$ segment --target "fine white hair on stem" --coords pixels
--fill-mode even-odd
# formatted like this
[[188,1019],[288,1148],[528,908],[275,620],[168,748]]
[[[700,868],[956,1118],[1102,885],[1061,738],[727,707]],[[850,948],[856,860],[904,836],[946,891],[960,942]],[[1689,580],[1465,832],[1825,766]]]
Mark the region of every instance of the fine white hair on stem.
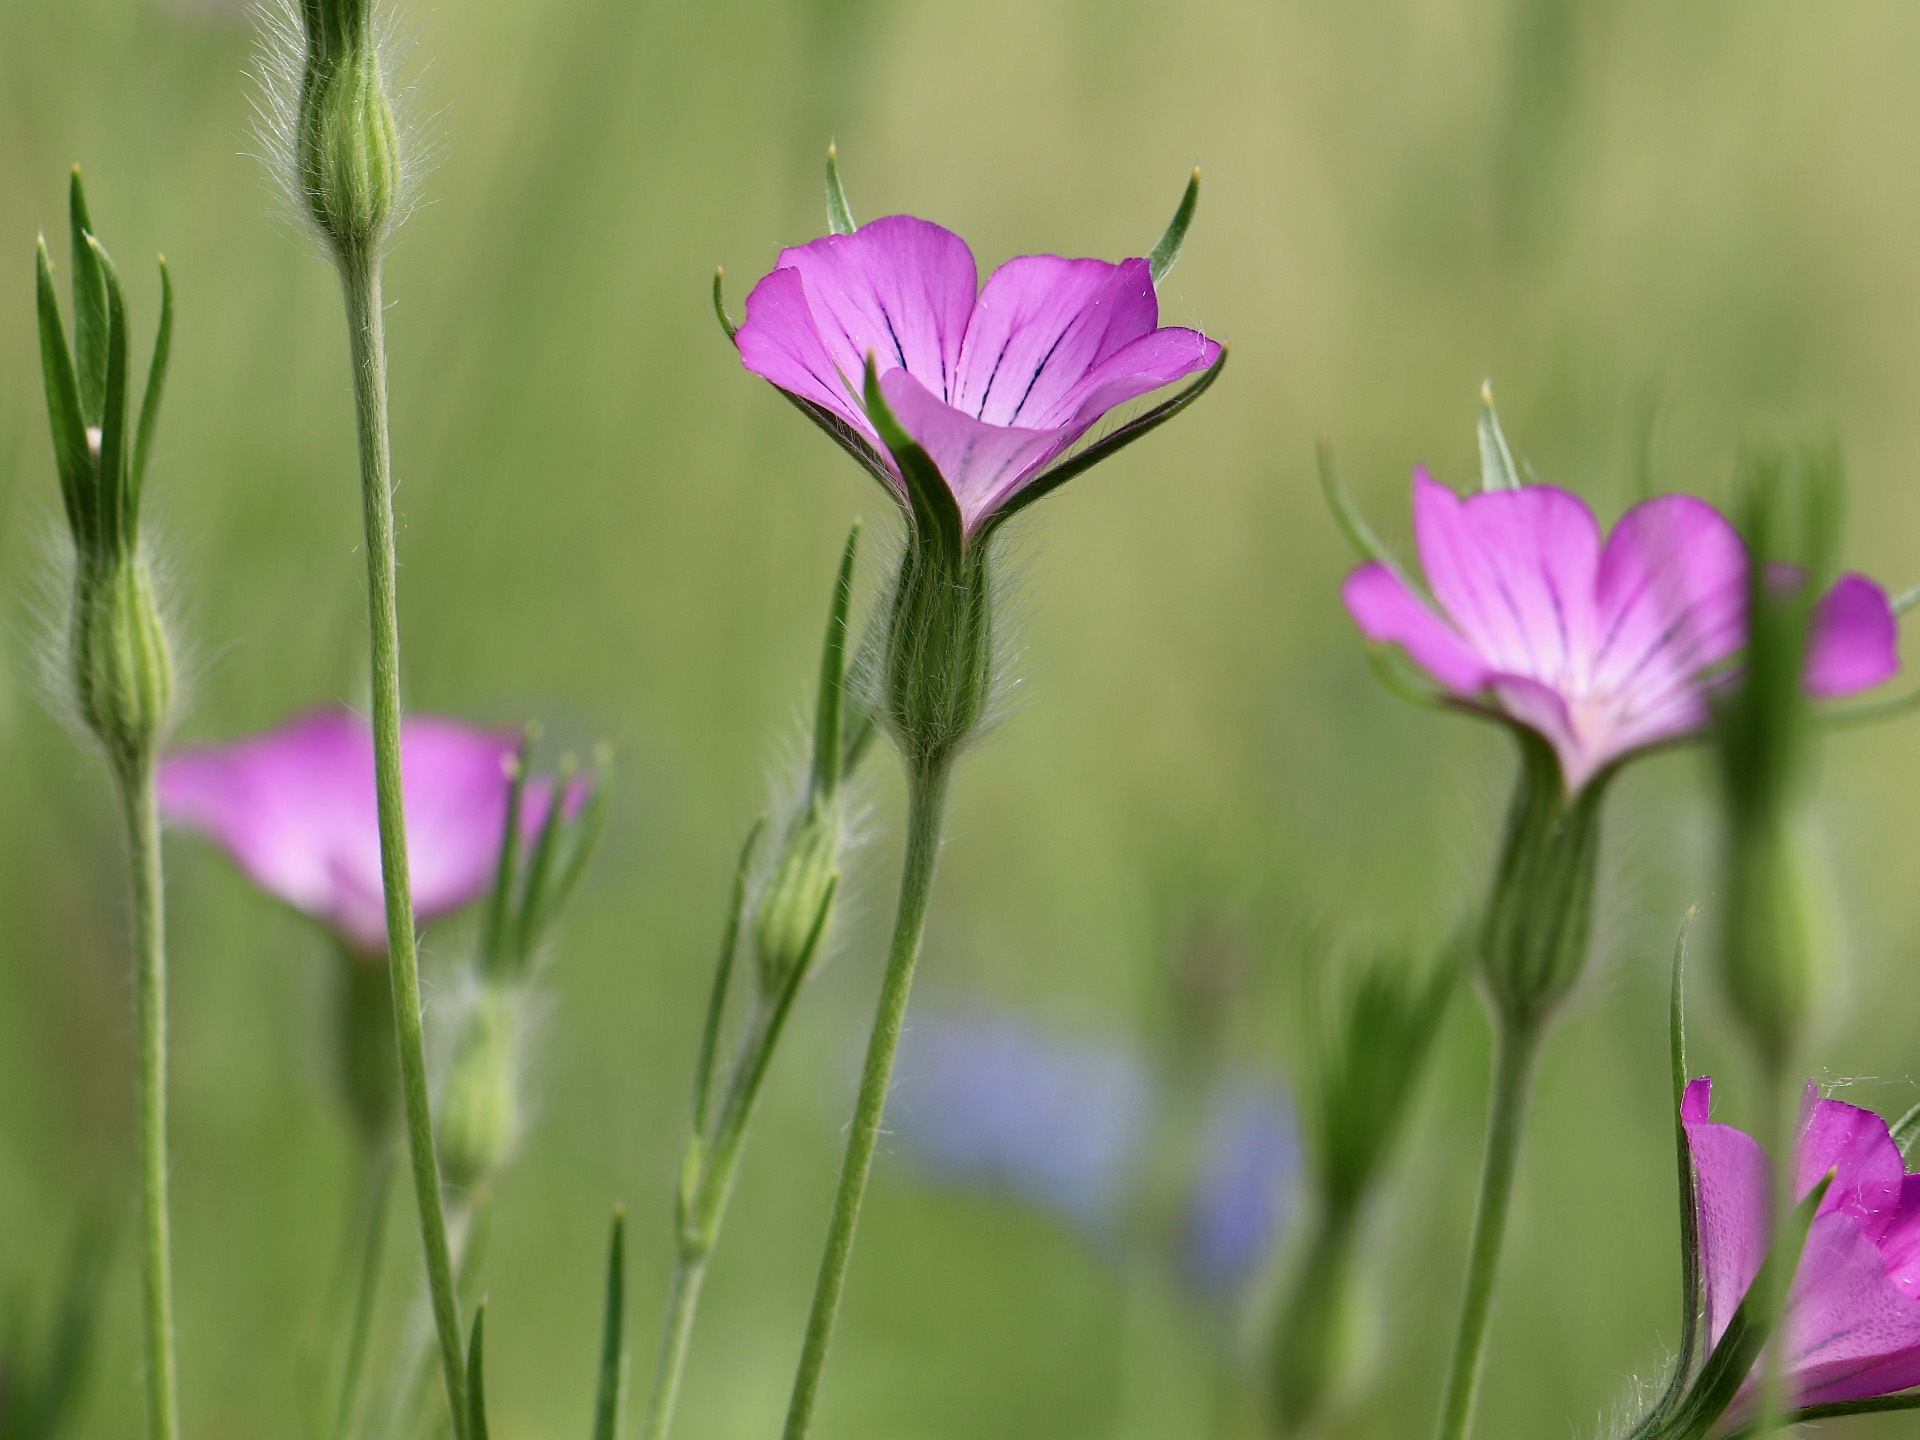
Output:
[[[266,167],[275,201],[273,212],[324,250],[328,248],[313,219],[315,199],[303,178],[300,157],[300,102],[306,68],[307,40],[300,0],[253,0],[250,7],[260,39],[250,68],[253,154]],[[395,125],[398,184],[392,214],[386,225],[382,243],[389,243],[421,201],[422,184],[441,156],[437,114],[423,110],[423,87],[432,66],[412,64],[418,49],[419,27],[403,25],[393,4],[376,3],[370,18],[379,71]]]

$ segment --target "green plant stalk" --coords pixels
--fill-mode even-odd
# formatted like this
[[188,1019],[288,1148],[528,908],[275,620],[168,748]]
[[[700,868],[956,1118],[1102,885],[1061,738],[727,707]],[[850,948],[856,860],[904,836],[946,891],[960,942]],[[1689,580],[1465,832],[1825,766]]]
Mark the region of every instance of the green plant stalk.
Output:
[[135,947],[138,1045],[138,1116],[142,1209],[142,1254],[148,1417],[151,1440],[175,1440],[179,1429],[173,1317],[167,1155],[167,1034],[163,872],[153,764],[148,757],[119,778],[130,853]]
[[906,842],[896,918],[887,967],[866,1056],[852,1124],[783,1435],[785,1440],[806,1440],[844,1286],[860,1210],[871,1169],[893,1065],[920,948],[939,855],[946,797],[952,766],[951,751],[930,756],[909,767],[909,797]]
[[361,1253],[353,1299],[346,1351],[332,1421],[331,1440],[348,1440],[354,1431],[382,1263],[384,1258],[389,1169],[387,1145],[377,1143],[368,1147]]
[[679,1248],[671,1278],[664,1325],[642,1435],[644,1440],[664,1440],[670,1427],[710,1252],[688,1246],[683,1240]]
[[[1795,1202],[1791,1159],[1797,1138],[1797,1109],[1785,1071],[1774,1065],[1764,1065],[1762,1132],[1770,1138],[1767,1153],[1773,1222],[1768,1254],[1785,1254],[1783,1239],[1790,1234]],[[1794,1277],[1791,1271],[1764,1270],[1755,1285],[1766,1284],[1768,1292],[1757,1297],[1768,1326],[1769,1339],[1760,1359],[1760,1382],[1749,1434],[1761,1440],[1786,1428],[1789,1405],[1783,1351],[1786,1338],[1782,1311]]]
[[1491,1306],[1541,1031],[1541,1021],[1513,1019],[1497,1013],[1495,1061],[1480,1189],[1459,1323],[1447,1376],[1438,1431],[1439,1440],[1464,1440],[1470,1429],[1477,1396]]
[[396,565],[387,410],[387,379],[378,255],[363,249],[342,256],[340,270],[350,330],[368,572],[373,728],[379,825],[394,1009],[408,1144],[428,1280],[455,1440],[468,1440],[467,1391],[462,1331],[432,1128],[402,794]]

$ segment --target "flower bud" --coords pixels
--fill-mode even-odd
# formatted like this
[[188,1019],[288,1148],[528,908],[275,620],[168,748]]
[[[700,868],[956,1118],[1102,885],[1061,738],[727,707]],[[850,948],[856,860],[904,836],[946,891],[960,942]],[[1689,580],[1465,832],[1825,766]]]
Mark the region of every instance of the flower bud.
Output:
[[1522,762],[1491,893],[1479,927],[1479,957],[1482,979],[1504,1023],[1525,1027],[1541,1023],[1579,978],[1588,952],[1599,849],[1599,816],[1610,773],[1603,771],[1570,797],[1566,792],[1559,761],[1547,744],[1529,731],[1517,730]]
[[395,212],[400,186],[399,139],[366,0],[305,0],[306,50],[298,105],[296,161],[302,198],[315,225],[338,257],[366,252],[382,239]]
[[438,1115],[437,1140],[440,1163],[448,1185],[469,1191],[486,1183],[510,1157],[520,1134],[519,1059],[523,990],[519,984],[482,981],[461,1019]]
[[807,805],[788,835],[755,906],[753,940],[761,991],[770,998],[782,994],[798,970],[811,964],[827,924],[839,876],[839,850],[843,827],[842,808],[836,796]]
[[134,777],[149,763],[170,716],[175,685],[169,646],[139,532],[140,499],[170,350],[172,290],[162,261],[162,312],[138,426],[130,426],[129,342],[124,289],[112,261],[94,236],[78,170],[72,176],[74,344],[69,348],[44,240],[37,254],[38,305],[43,373],[56,460],[74,552],[72,607],[67,626],[68,657],[75,709],[122,778]]

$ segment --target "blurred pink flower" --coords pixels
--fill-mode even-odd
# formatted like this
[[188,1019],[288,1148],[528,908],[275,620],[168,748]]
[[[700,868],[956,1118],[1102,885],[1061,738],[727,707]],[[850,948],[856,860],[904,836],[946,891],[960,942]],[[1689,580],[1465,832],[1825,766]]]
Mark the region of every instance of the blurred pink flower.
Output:
[[[234,745],[181,752],[163,762],[158,779],[161,812],[167,821],[218,842],[258,886],[331,927],[351,948],[382,955],[387,943],[371,732],[365,721],[344,707],[309,713],[274,731]],[[440,717],[420,716],[405,720],[402,732],[403,789],[414,905],[420,922],[456,909],[481,895],[491,884],[503,837],[511,785],[509,766],[521,744],[517,730],[484,730]],[[522,805],[522,830],[535,833],[545,818],[552,786],[539,779],[528,783]]]
[[[1920,1175],[1910,1175],[1884,1121],[1873,1112],[1820,1097],[1810,1081],[1794,1156],[1793,1193],[1803,1199],[1829,1171],[1834,1177],[1813,1221],[1785,1306],[1786,1370],[1792,1404],[1806,1406],[1861,1399],[1920,1386]],[[1709,1343],[1718,1342],[1759,1270],[1772,1240],[1768,1162],[1759,1144],[1739,1129],[1709,1122],[1711,1080],[1703,1077],[1687,1086],[1681,1114],[1698,1178],[1697,1202]]]
[[[1363,564],[1346,580],[1342,598],[1369,640],[1397,644],[1453,697],[1489,708],[1537,733],[1556,750],[1569,793],[1635,750],[1694,732],[1706,722],[1712,676],[1746,644],[1747,552],[1731,524],[1705,501],[1683,495],[1658,496],[1627,511],[1604,542],[1588,505],[1568,492],[1539,484],[1460,497],[1418,469],[1413,482],[1414,529],[1433,605],[1387,564]],[[1898,670],[1896,621],[1884,591],[1869,579],[1850,573],[1840,579],[1816,607],[1805,678],[1808,692],[1827,699],[1882,684]]]
[[933,461],[958,503],[965,535],[972,537],[1031,490],[1045,489],[1048,472],[1111,409],[1215,364],[1222,347],[1190,328],[1159,327],[1157,300],[1147,261],[1023,256],[1006,261],[978,288],[975,260],[963,239],[936,225],[910,216],[892,216],[782,252],[778,268],[754,286],[736,340],[744,366],[786,392],[832,431],[907,505],[906,488],[860,397],[868,356],[873,357],[886,406]]

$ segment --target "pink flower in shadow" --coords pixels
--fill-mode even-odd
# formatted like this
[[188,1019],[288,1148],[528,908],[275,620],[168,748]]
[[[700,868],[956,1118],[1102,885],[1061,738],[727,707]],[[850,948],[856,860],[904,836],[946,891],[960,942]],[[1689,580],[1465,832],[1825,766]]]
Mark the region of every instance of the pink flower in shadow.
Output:
[[[357,952],[384,954],[387,941],[371,731],[365,721],[344,707],[311,712],[272,732],[228,746],[183,751],[163,762],[157,781],[164,820],[215,840],[259,887],[327,925]],[[485,892],[492,880],[504,833],[511,785],[510,766],[521,745],[518,731],[481,729],[448,719],[419,715],[404,722],[402,733],[403,792],[415,913],[420,922],[457,909]],[[551,782],[535,779],[526,786],[521,812],[523,833],[534,834],[544,822],[551,795]]]

